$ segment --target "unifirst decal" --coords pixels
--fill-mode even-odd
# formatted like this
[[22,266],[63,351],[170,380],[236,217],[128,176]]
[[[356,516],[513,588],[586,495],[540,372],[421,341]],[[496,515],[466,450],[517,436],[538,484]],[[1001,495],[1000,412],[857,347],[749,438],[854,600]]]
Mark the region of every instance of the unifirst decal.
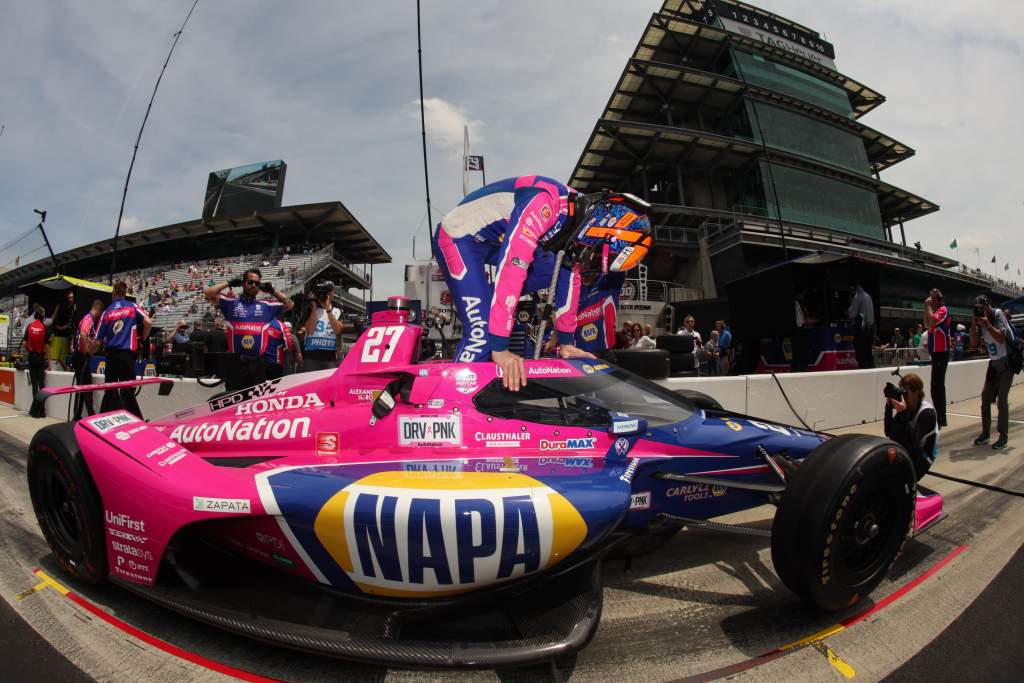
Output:
[[526,475],[513,473],[380,472],[358,480],[330,498],[321,509],[313,525],[316,536],[338,565],[364,592],[381,595],[424,597],[459,592],[539,572],[566,558],[587,537],[586,521],[567,499],[546,485]]
[[170,433],[170,438],[182,444],[193,443],[208,443],[226,441],[254,441],[270,439],[284,439],[307,438],[310,434],[310,418],[305,417],[287,418],[277,420],[264,418],[256,420],[233,420],[220,423],[206,423],[179,425]]

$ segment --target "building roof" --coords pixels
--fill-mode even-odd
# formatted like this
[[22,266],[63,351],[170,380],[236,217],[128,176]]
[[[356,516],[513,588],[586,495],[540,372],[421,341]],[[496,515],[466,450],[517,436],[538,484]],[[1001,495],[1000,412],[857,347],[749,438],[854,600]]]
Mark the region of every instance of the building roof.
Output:
[[659,13],[653,15],[634,53],[634,58],[671,63],[682,63],[694,58],[713,61],[718,54],[731,44],[768,56],[774,60],[832,83],[844,90],[850,100],[855,117],[862,116],[884,102],[885,98],[882,94],[850,77],[826,66],[783,49],[742,34],[706,24],[696,20],[697,15],[685,10],[689,3],[682,3],[682,9],[674,13]]
[[[641,122],[603,118],[599,120],[570,179],[570,185],[581,192],[592,192],[616,187],[641,164],[649,168],[670,167],[685,163],[693,165],[739,169],[765,155],[765,148],[757,143],[698,130]],[[768,149],[768,157],[775,163],[783,163],[873,190],[877,192],[884,225],[894,225],[938,210],[938,205],[923,198],[867,175],[860,174],[805,156],[777,149]]]
[[[276,238],[280,243],[320,242],[333,241],[337,254],[354,264],[391,263],[391,257],[340,201],[288,206],[255,212],[249,215],[192,220],[170,225],[146,229],[119,236],[117,266],[119,271],[161,263],[205,257],[205,249],[232,250],[236,253],[264,251]],[[81,274],[109,272],[113,242],[111,238],[81,246],[56,254],[61,270]],[[52,260],[48,257],[0,274],[0,290],[14,287],[53,272]]]

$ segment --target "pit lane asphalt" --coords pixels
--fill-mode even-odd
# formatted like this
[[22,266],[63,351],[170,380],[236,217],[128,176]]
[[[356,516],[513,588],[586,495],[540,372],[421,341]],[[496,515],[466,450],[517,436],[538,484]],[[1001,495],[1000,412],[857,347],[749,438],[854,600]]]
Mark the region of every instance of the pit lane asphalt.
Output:
[[[820,614],[799,603],[779,582],[772,569],[768,540],[686,529],[657,553],[635,560],[628,572],[620,562],[606,566],[603,620],[592,642],[574,661],[551,667],[509,671],[421,671],[388,669],[301,654],[237,637],[169,613],[110,585],[88,587],[75,584],[59,570],[37,528],[25,484],[25,444],[42,422],[16,417],[0,420],[0,594],[23,621],[3,639],[7,681],[62,677],[62,658],[89,677],[100,680],[197,681],[223,678],[211,670],[167,654],[120,631],[49,589],[16,601],[15,596],[39,582],[32,569],[39,567],[101,608],[149,634],[204,657],[264,676],[296,681],[345,680],[671,680],[700,675],[743,662],[829,627],[845,615]],[[897,602],[851,628],[827,637],[825,644],[863,680],[878,680],[901,669],[919,651],[921,659],[906,666],[942,668],[933,658],[957,656],[925,647],[968,609],[1024,543],[1024,500],[927,477],[922,483],[943,493],[951,518],[907,543],[904,553],[872,597],[878,600],[920,575],[965,543],[970,548]],[[952,416],[950,426],[942,435],[936,471],[1024,490],[1024,427],[1011,425],[1011,448],[1001,452],[971,446],[978,421]],[[734,675],[759,680],[843,680],[835,667],[814,647],[802,647],[787,656]],[[729,520],[770,529],[772,509],[767,506],[735,515]],[[1012,671],[1010,653],[985,652],[991,671]],[[979,407],[977,398],[951,406],[951,412],[977,415]],[[836,431],[878,433],[881,425],[873,424]],[[1012,390],[1011,405],[1024,406],[1024,387]],[[1023,407],[1012,409],[1012,419],[1024,421]],[[979,653],[960,650],[957,655],[967,660]],[[31,638],[37,632],[54,650]],[[1006,604],[1001,607],[1019,615],[1021,609]],[[987,609],[999,608],[999,602],[989,599]]]

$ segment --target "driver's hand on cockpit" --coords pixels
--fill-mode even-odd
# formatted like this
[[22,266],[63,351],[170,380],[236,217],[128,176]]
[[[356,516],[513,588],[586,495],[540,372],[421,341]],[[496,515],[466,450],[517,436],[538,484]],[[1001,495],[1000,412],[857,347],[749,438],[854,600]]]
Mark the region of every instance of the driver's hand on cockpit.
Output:
[[564,344],[559,346],[559,356],[563,359],[579,358],[586,359],[596,359],[596,356],[591,353],[582,350],[573,345],[568,345]]
[[504,387],[511,391],[517,391],[526,384],[526,377],[524,359],[508,350],[491,352],[492,360],[501,368]]

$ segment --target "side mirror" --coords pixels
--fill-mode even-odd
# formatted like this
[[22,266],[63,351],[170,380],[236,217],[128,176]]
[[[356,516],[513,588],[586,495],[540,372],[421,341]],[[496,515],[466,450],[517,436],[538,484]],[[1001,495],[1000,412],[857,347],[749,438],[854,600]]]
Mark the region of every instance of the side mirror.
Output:
[[612,413],[611,422],[608,433],[612,436],[628,436],[636,434],[646,433],[648,426],[647,420],[642,418],[637,418],[621,413]]

